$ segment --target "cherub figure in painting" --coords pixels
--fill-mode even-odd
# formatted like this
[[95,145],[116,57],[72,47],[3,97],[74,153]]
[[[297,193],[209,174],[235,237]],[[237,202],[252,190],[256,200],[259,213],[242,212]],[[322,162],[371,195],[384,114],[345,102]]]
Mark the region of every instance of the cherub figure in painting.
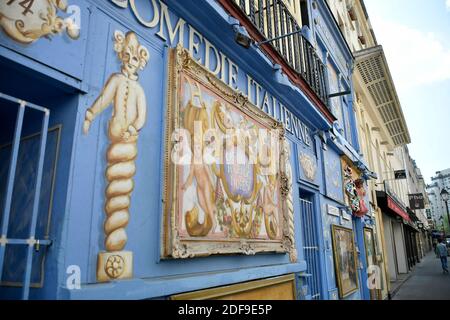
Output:
[[263,195],[262,206],[265,218],[265,225],[267,233],[270,239],[275,239],[277,236],[278,223],[277,222],[277,216],[278,210],[277,205],[274,199],[276,194],[277,180],[276,175],[269,175],[268,178],[268,183],[263,189]]
[[188,233],[192,236],[206,236],[211,230],[214,231],[216,226],[215,211],[214,187],[215,183],[208,167],[203,158],[204,149],[203,136],[199,137],[195,137],[195,126],[200,126],[204,133],[209,127],[209,119],[206,108],[205,102],[202,100],[201,91],[197,83],[195,83],[195,87],[190,84],[191,92],[191,99],[186,107],[184,114],[184,127],[190,132],[191,144],[193,152],[193,157],[190,164],[189,174],[181,189],[185,191],[188,187],[192,185],[195,178],[198,202],[205,215],[205,220],[203,224],[198,223],[198,208],[194,207],[195,208],[186,214],[186,222]]

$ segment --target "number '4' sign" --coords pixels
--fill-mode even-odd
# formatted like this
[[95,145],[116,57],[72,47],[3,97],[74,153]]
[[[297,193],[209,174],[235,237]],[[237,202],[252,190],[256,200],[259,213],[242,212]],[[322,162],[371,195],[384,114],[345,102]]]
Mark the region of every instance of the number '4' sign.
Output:
[[[35,0],[23,0],[18,4],[25,10],[21,13],[26,16],[27,13],[31,13],[32,14],[34,13],[31,9]],[[9,0],[7,3],[7,5],[10,5],[17,1],[18,0]]]

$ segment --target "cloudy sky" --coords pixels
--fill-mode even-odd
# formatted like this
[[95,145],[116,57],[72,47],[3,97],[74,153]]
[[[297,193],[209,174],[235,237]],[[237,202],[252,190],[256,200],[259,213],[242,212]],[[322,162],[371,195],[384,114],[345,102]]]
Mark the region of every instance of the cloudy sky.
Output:
[[450,168],[450,0],[364,0],[379,44],[383,46],[402,106],[413,143],[409,145],[411,156],[415,158],[427,182],[439,170]]

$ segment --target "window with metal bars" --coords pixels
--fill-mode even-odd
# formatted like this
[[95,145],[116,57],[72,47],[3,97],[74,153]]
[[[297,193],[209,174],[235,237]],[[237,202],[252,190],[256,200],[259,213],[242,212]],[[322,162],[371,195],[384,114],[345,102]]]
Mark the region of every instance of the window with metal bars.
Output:
[[[46,247],[50,245],[51,241],[48,236],[51,207],[51,197],[59,136],[59,127],[48,129],[50,111],[40,106],[0,93],[0,111],[3,119],[16,118],[10,122],[16,125],[9,128],[3,125],[1,129],[2,143],[0,143],[0,252],[0,273],[1,281],[0,286],[7,287],[20,287],[21,298],[28,299],[31,287],[42,287],[42,273]],[[30,130],[39,129],[37,133],[29,135],[22,135]],[[25,116],[28,116],[33,121],[26,121]]]
[[306,282],[309,294],[312,300],[320,300],[321,296],[320,266],[319,255],[320,251],[318,239],[318,235],[316,229],[316,217],[314,208],[314,204],[310,196],[303,194],[300,200],[300,204],[302,223],[303,249],[304,256],[307,264],[307,268],[306,273],[307,273]]

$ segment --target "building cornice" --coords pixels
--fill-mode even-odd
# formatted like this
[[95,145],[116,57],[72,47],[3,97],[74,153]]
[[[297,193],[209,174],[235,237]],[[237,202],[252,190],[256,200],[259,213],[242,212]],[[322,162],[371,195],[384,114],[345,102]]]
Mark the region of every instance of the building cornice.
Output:
[[386,129],[395,147],[409,144],[411,140],[407,125],[389,68],[382,46],[378,46],[359,51],[354,54],[356,67],[355,70],[362,79],[362,86],[374,102],[374,106],[383,125]]

